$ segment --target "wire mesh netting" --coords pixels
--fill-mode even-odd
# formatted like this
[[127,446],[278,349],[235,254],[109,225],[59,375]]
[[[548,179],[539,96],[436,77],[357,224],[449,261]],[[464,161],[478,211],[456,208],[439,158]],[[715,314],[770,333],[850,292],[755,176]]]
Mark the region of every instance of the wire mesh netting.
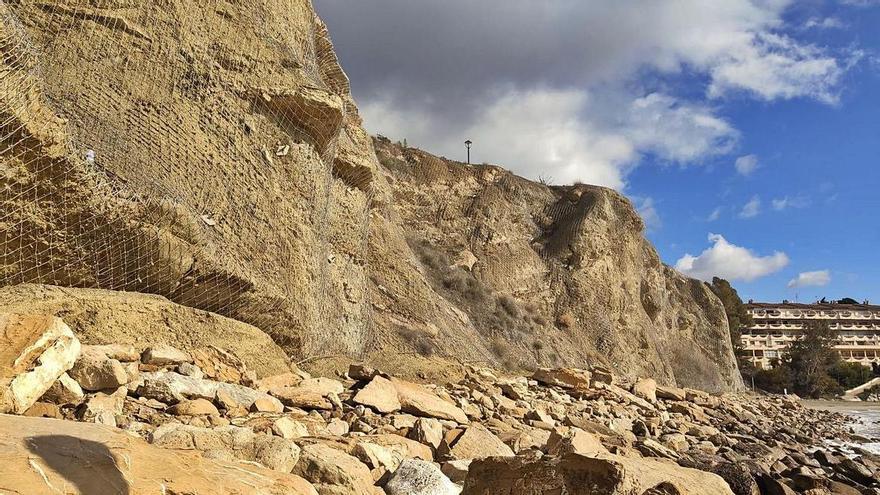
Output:
[[[181,304],[215,312],[252,323],[310,353],[333,345],[326,329],[347,324],[350,333],[365,332],[369,314],[351,321],[340,318],[341,303],[366,313],[366,262],[358,256],[368,238],[371,170],[354,159],[363,138],[346,126],[353,109],[346,77],[339,66],[326,30],[307,0],[249,1],[194,0],[141,2],[71,1],[0,2],[0,245],[0,285],[36,283],[161,294]],[[334,275],[342,275],[359,289],[340,302]],[[343,254],[334,249],[334,242],[350,246]],[[321,329],[306,340],[303,328]]]

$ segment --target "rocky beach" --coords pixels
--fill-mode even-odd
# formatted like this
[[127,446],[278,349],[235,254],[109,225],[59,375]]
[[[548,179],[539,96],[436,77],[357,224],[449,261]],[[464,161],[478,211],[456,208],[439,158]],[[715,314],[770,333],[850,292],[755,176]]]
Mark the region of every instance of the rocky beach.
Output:
[[[57,493],[56,488],[77,486],[81,493],[111,493],[108,483],[116,483],[133,493],[149,493],[149,483],[161,483],[166,493],[249,493],[433,495],[558,494],[877,494],[880,457],[860,445],[874,440],[845,414],[853,407],[804,405],[798,398],[747,394],[711,394],[693,389],[659,386],[653,379],[625,380],[605,367],[540,369],[525,375],[469,366],[462,369],[464,378],[454,383],[428,383],[402,379],[355,362],[340,376],[315,376],[291,364],[287,373],[260,376],[230,350],[211,347],[184,350],[161,344],[142,348],[126,344],[82,345],[61,319],[8,314],[3,316],[3,412],[17,414],[0,416],[0,487],[13,493]],[[244,491],[213,487],[206,480],[225,478],[240,484],[253,477],[261,481]],[[104,445],[103,449],[72,449],[71,445]],[[238,465],[250,475],[234,475]],[[91,475],[71,478],[72,471]]]

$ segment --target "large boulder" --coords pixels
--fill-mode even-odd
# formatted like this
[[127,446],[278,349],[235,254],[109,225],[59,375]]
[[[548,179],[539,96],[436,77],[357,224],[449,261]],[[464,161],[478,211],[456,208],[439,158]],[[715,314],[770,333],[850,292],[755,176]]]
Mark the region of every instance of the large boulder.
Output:
[[507,495],[513,493],[520,495],[540,495],[548,493],[558,493],[562,495],[642,495],[656,489],[654,493],[682,495],[734,495],[727,483],[717,475],[645,458],[631,458],[608,454],[596,457],[590,457],[578,454],[570,454],[560,459],[527,457],[491,458],[472,462],[465,483],[463,495]]
[[0,314],[0,412],[23,413],[51,388],[54,382],[73,366],[80,352],[81,346],[79,341],[68,326],[59,318],[50,316],[19,314]]
[[82,347],[82,352],[73,367],[68,373],[84,390],[91,391],[110,389],[115,389],[128,383],[130,378],[125,368],[119,360],[111,358],[100,348],[86,345]]
[[352,399],[355,403],[371,407],[381,413],[390,413],[400,410],[401,406],[395,386],[391,381],[381,376],[376,375],[369,383],[356,393]]
[[373,486],[373,480],[369,468],[356,458],[342,451],[320,443],[303,446],[302,455],[293,472],[313,483],[321,495],[375,495],[379,493],[379,489]]
[[402,410],[418,416],[430,417],[455,421],[461,424],[467,424],[469,421],[466,414],[457,406],[442,399],[427,388],[420,385],[395,378],[391,380],[397,392]]
[[452,430],[448,432],[437,454],[454,459],[476,459],[495,456],[511,456],[515,455],[510,447],[484,426],[478,423],[474,423],[463,430]]
[[318,495],[314,488],[300,477],[263,468],[253,464],[208,459],[195,452],[171,451],[150,445],[139,438],[106,426],[47,419],[0,415],[0,484],[4,492],[34,495],[57,495],[61,493],[100,494],[120,493],[143,494],[157,493],[200,495],[226,495],[241,494],[266,495]]
[[402,462],[384,487],[386,495],[458,495],[462,488],[452,482],[432,463],[414,459],[410,459]]

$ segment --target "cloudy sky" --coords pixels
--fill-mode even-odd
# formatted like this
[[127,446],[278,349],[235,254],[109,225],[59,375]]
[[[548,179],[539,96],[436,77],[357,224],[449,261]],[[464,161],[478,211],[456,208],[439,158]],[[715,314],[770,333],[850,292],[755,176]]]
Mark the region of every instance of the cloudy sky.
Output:
[[880,302],[880,93],[880,0],[479,0],[314,0],[332,35],[369,130],[451,158],[464,159],[464,139],[473,140],[472,160],[499,164],[523,176],[563,184],[580,181],[613,187],[630,197],[641,211],[663,260],[700,279],[717,275],[731,279],[744,297],[766,300],[852,297]]

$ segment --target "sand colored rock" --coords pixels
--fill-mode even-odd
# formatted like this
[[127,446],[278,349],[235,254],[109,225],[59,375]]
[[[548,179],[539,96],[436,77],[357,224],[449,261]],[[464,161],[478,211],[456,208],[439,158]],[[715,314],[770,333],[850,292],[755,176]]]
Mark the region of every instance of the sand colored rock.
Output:
[[292,473],[301,476],[312,483],[321,495],[347,494],[354,495],[375,495],[381,493],[379,489],[373,486],[373,479],[367,466],[354,457],[344,452],[322,444],[312,444],[303,447],[300,459]]
[[597,436],[593,434],[572,426],[571,428],[560,428],[551,432],[545,448],[547,453],[552,455],[561,456],[572,453],[588,455],[604,454],[608,452]]
[[246,364],[232,352],[218,348],[213,346],[191,350],[190,354],[195,364],[203,372],[206,377],[219,381],[236,384],[244,382],[249,371]]
[[438,451],[439,455],[453,459],[477,459],[495,456],[513,456],[514,452],[494,434],[481,424],[473,423],[460,433],[446,436],[445,440]]
[[0,313],[0,412],[22,413],[47,392],[58,378],[72,367],[80,352],[81,345],[68,326],[58,318],[47,316],[20,314]]
[[633,390],[632,391],[636,396],[653,403],[657,401],[657,385],[655,380],[648,378],[637,381],[633,386]]
[[191,363],[192,361],[190,354],[166,344],[151,346],[145,349],[141,357],[141,361],[146,364],[161,366],[177,365],[183,363]]
[[277,400],[272,400],[275,398],[258,398],[251,404],[250,409],[253,412],[258,412],[279,413],[283,412],[283,405]]
[[130,346],[142,350],[151,345],[163,343],[185,350],[191,350],[213,345],[221,349],[233,349],[248,368],[254,370],[259,377],[289,372],[286,354],[264,332],[252,326],[209,312],[197,310],[171,302],[164,297],[126,292],[33,285],[19,285],[11,287],[0,287],[0,312],[24,310],[47,314],[64,315],[65,321],[84,344],[113,344]]
[[279,417],[272,425],[272,431],[274,434],[286,439],[292,439],[304,437],[309,435],[309,431],[303,424],[288,417]]
[[95,423],[110,426],[117,426],[117,417],[123,413],[125,389],[121,389],[109,394],[100,392],[88,398],[80,407],[78,411],[78,416],[81,421]]
[[345,389],[344,385],[338,381],[330,378],[318,377],[314,378],[305,379],[298,383],[296,386],[308,391],[317,393],[326,398],[332,394],[337,394],[342,393]]
[[109,427],[38,418],[17,417],[0,415],[0,477],[4,491],[31,495],[56,495],[61,492],[90,494],[109,493],[161,493],[163,486],[167,493],[185,493],[193,495],[231,495],[235,494],[276,495],[283,493],[293,495],[316,495],[314,488],[302,478],[289,474],[276,472],[254,465],[207,459],[195,453],[171,451],[152,446],[140,439]]
[[553,385],[568,388],[588,388],[590,385],[590,379],[591,375],[589,371],[566,368],[560,369],[538,369],[532,376],[533,379],[547,385]]
[[84,390],[93,391],[108,389],[115,389],[128,383],[129,376],[121,362],[116,359],[111,358],[101,349],[90,346],[83,346],[82,351],[76,362],[68,373]]
[[415,423],[410,433],[410,437],[417,441],[430,446],[435,449],[439,447],[443,439],[443,426],[438,420],[431,418],[419,418]]
[[353,398],[353,402],[371,407],[382,413],[389,413],[397,411],[401,409],[401,404],[398,398],[397,390],[391,381],[381,376],[375,376],[366,386],[357,392]]
[[[665,385],[682,385],[709,390],[741,389],[722,304],[702,282],[686,278],[664,264],[644,235],[644,224],[629,200],[613,190],[589,185],[549,186],[523,179],[496,165],[467,165],[379,137],[373,141],[383,169],[391,178],[394,206],[407,233],[408,246],[416,253],[431,289],[455,307],[444,308],[429,295],[398,280],[406,271],[378,258],[376,280],[388,290],[380,294],[377,320],[425,330],[436,354],[447,354],[465,360],[485,360],[499,367],[520,363],[535,367],[562,366],[583,367],[583,363],[597,363],[628,379],[649,375]],[[466,248],[476,259],[473,271],[452,266]],[[410,350],[425,346],[425,339],[411,338]],[[442,337],[430,339],[430,327],[443,328]],[[395,331],[383,331],[384,338],[393,340]]]
[[291,471],[297,463],[300,456],[300,449],[292,440],[273,436],[255,433],[249,429],[232,426],[224,426],[216,428],[206,428],[180,424],[169,423],[155,430],[151,436],[151,443],[160,447],[177,450],[196,450],[204,453],[207,457],[231,461],[236,459],[256,462],[276,471],[287,473]]
[[219,416],[219,411],[209,400],[198,398],[200,399],[188,400],[184,400],[176,404],[168,409],[168,413],[180,416],[197,416],[208,415]]
[[333,404],[326,396],[319,392],[297,386],[291,387],[281,387],[270,390],[270,394],[285,404],[293,407],[297,407],[305,409],[326,410],[332,409]]
[[142,373],[140,377],[141,381],[136,388],[140,395],[172,404],[188,398],[198,398],[213,400],[221,390],[227,398],[235,403],[247,408],[255,401],[262,398],[270,401],[278,401],[267,394],[244,386],[191,377],[168,371]]
[[64,373],[53,383],[47,392],[42,395],[41,400],[60,405],[69,404],[78,404],[84,399],[84,393],[79,384],[66,373]]
[[467,424],[469,420],[463,411],[455,405],[443,400],[424,386],[398,379],[391,379],[392,384],[397,391],[402,410],[416,415],[456,421],[461,424]]
[[727,483],[716,475],[650,459],[640,459],[609,455],[590,457],[571,453],[560,460],[520,458],[489,458],[471,463],[463,495],[499,495],[513,493],[524,495],[538,495],[555,491],[563,495],[592,495],[599,493],[606,495],[639,495],[655,493],[682,495],[734,495]]
[[665,399],[669,400],[682,401],[686,400],[686,394],[685,390],[680,388],[675,387],[659,386],[659,384],[656,388],[656,396]]

